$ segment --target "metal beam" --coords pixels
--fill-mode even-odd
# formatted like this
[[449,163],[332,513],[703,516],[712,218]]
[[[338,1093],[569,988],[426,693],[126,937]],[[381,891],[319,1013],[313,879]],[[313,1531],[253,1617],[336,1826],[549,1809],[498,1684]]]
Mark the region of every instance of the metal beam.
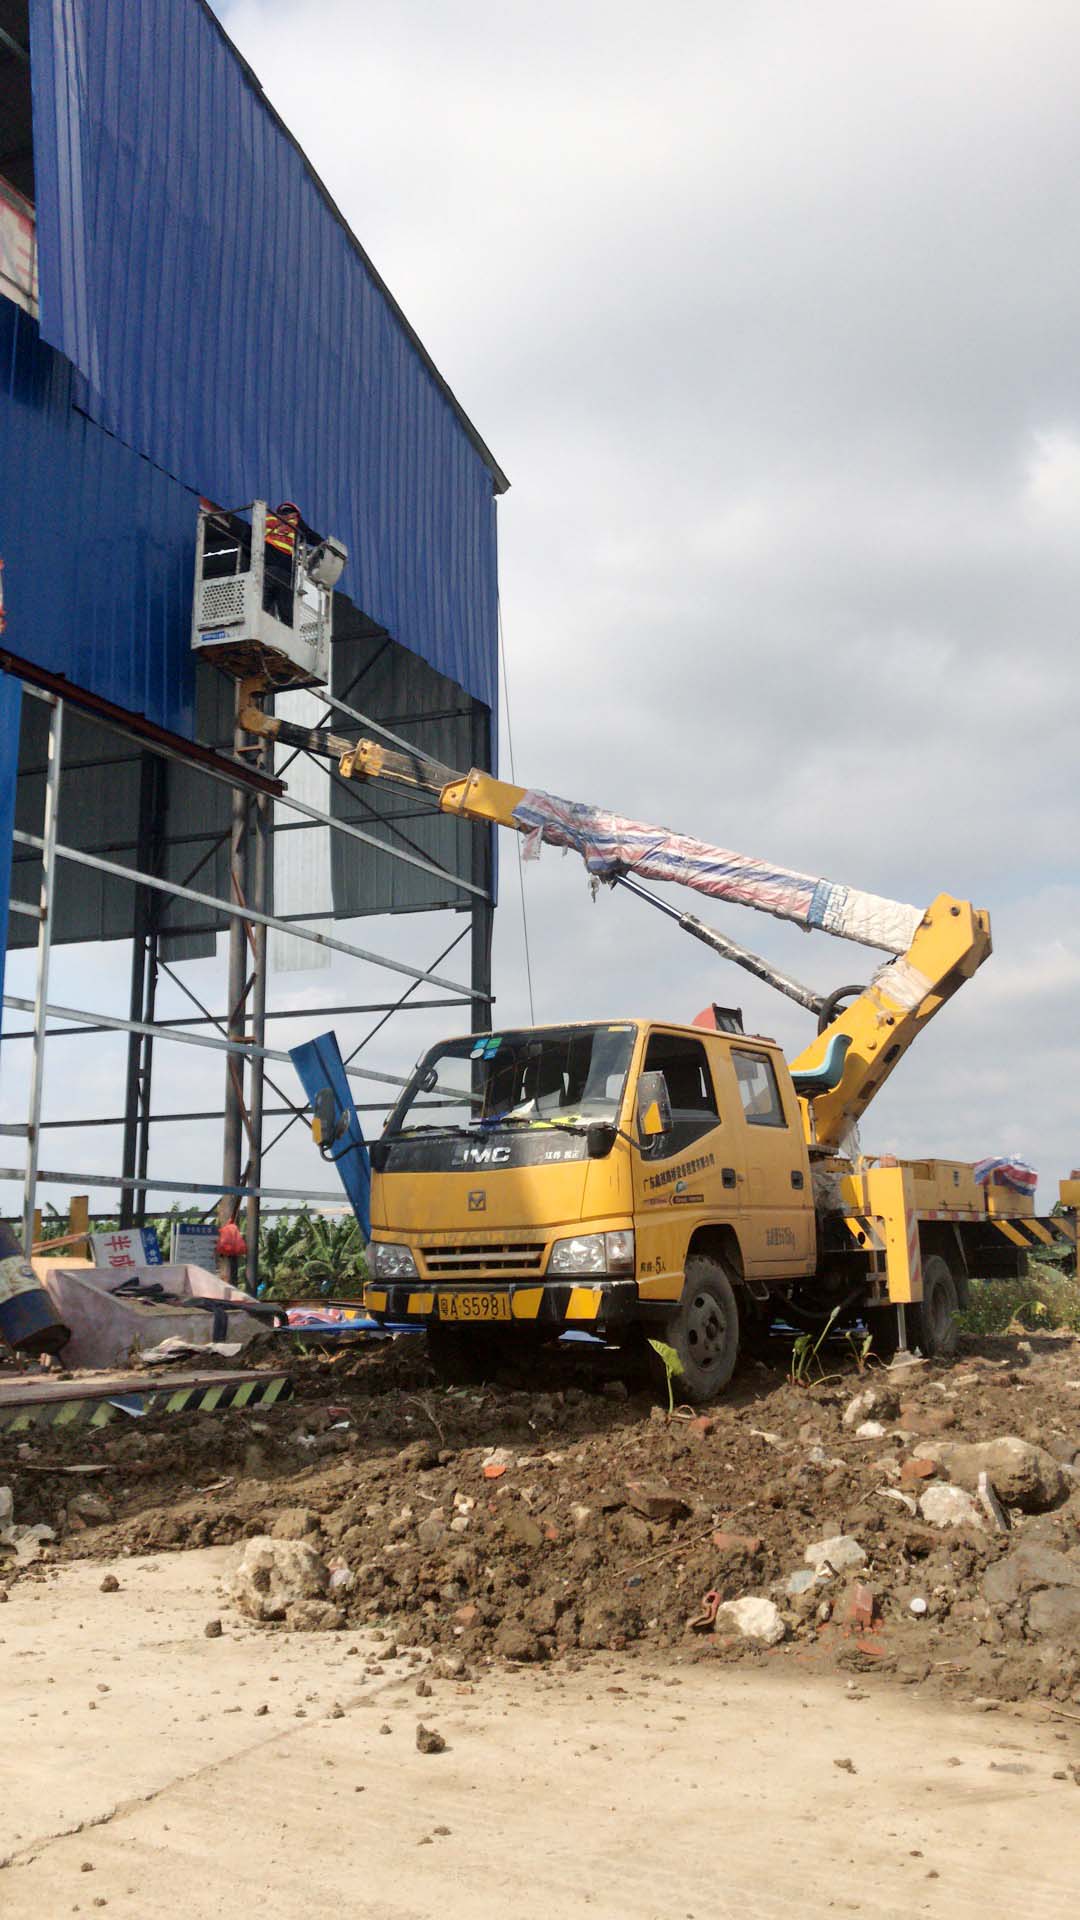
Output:
[[[435,998],[419,1001],[400,1000],[392,1003],[360,1003],[353,1005],[320,1006],[267,1010],[265,1020],[306,1020],[332,1018],[341,1015],[422,1011],[471,1005],[471,997],[462,995]],[[207,1013],[196,1016],[177,1016],[153,1021],[154,1032],[191,1026],[212,1025],[224,1031],[226,1016]],[[104,1027],[86,1025],[78,1028],[48,1028],[45,1037],[78,1037],[108,1030]],[[33,1038],[32,1028],[3,1033],[3,1044]],[[165,963],[161,961],[162,968],[176,979]],[[33,909],[36,918],[39,910]]]
[[[469,994],[470,989],[457,982],[355,946],[301,925],[292,924],[274,915],[270,915],[187,888],[158,876],[152,876],[73,848],[56,844],[55,855],[138,885],[145,885],[210,908],[215,912],[291,933],[310,942],[404,975],[409,978],[443,987],[454,993]],[[14,842],[44,851],[45,843],[41,837],[16,830],[13,836]]]
[[[220,1195],[227,1191],[219,1185],[114,1176],[97,1172],[71,1172],[39,1169],[37,1176],[39,1182],[67,1186],[103,1186],[124,1189],[132,1187],[165,1192]],[[341,1193],[305,1192],[294,1190],[260,1189],[260,1197],[268,1199],[300,1200],[341,1204]],[[0,1180],[22,1180],[23,1169],[0,1167]],[[245,1200],[255,1189],[239,1187],[230,1191],[233,1197]]]
[[[178,1043],[223,1052],[233,1052],[248,1058],[257,1055],[265,1059],[291,1064],[288,1052],[264,1048],[257,1049],[248,1044],[236,1045],[232,1042],[207,1035],[196,1035],[173,1029],[165,1031],[148,1023],[137,1023],[51,1004],[44,1009],[49,1018],[69,1019],[79,1025],[95,1024],[102,1030],[122,1032],[139,1031]],[[401,1088],[408,1084],[407,1078],[363,1068],[350,1068],[351,1076],[368,1079]],[[20,996],[4,994],[3,1005],[22,1011],[32,1011],[34,1003]]]

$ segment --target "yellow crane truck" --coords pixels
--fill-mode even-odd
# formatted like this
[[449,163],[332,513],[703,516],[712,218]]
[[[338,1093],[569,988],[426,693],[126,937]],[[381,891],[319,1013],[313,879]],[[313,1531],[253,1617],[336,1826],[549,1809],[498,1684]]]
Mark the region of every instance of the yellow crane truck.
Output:
[[[338,758],[341,775],[425,791],[445,811],[577,849],[595,875],[635,892],[712,948],[788,994],[816,1016],[817,1035],[789,1065],[775,1040],[744,1032],[738,1010],[714,1007],[688,1025],[657,1017],[580,1022],[450,1037],[424,1053],[372,1150],[369,1310],[379,1321],[422,1323],[447,1361],[495,1339],[553,1337],[578,1329],[620,1342],[643,1329],[676,1350],[682,1399],[705,1404],[730,1381],[742,1333],[779,1315],[796,1327],[823,1328],[833,1315],[862,1315],[880,1347],[911,1345],[930,1355],[952,1351],[970,1277],[1013,1272],[1030,1251],[1075,1244],[1080,1180],[1062,1183],[1063,1213],[1039,1219],[1021,1168],[863,1154],[856,1123],[917,1035],[992,951],[988,914],[942,893],[923,911],[506,783],[476,769],[462,776],[415,752],[293,727],[249,703],[241,718],[250,730]],[[886,951],[869,984],[821,996],[644,887],[641,876],[670,880]]]

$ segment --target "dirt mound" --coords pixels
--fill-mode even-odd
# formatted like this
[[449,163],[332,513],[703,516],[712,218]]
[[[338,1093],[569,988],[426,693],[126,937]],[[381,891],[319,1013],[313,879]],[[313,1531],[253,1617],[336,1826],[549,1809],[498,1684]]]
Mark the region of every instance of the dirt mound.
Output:
[[[994,1699],[1035,1692],[1079,1701],[1080,1477],[1080,1342],[1074,1336],[967,1342],[954,1364],[837,1375],[809,1389],[761,1361],[744,1364],[726,1400],[703,1416],[666,1416],[610,1356],[553,1361],[526,1386],[511,1374],[479,1389],[433,1387],[421,1342],[404,1339],[377,1351],[295,1362],[296,1399],[270,1411],[147,1418],[131,1429],[0,1437],[0,1485],[12,1486],[16,1519],[56,1530],[20,1577],[46,1577],[51,1559],[271,1537],[302,1540],[325,1562],[334,1618],[380,1626],[407,1645],[437,1645],[469,1661],[492,1654],[532,1662],[597,1648],[680,1646],[708,1658],[793,1658],[808,1665],[876,1669]],[[1017,1442],[978,1451],[978,1460],[1024,1466],[1045,1510],[1025,1511],[972,1467],[971,1442]],[[58,1471],[75,1465],[105,1469],[88,1476]]]

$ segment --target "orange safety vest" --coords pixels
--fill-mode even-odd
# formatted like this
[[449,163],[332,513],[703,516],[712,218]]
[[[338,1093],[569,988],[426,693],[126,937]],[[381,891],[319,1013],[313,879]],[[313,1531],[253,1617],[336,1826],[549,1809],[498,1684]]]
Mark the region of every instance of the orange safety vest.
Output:
[[291,557],[295,551],[300,520],[299,509],[292,502],[284,502],[273,512],[268,512],[266,523],[266,544]]

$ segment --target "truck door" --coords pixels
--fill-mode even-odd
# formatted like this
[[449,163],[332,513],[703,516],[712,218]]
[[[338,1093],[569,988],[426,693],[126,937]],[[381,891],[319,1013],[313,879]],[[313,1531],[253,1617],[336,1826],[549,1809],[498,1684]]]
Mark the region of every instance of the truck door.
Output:
[[816,1233],[806,1151],[794,1091],[787,1087],[787,1105],[775,1065],[767,1050],[733,1044],[730,1054],[745,1122],[749,1245],[745,1252],[754,1273],[764,1276],[798,1275],[812,1270],[816,1256]]
[[704,1212],[714,1217],[718,1208],[729,1203],[733,1216],[741,1204],[745,1185],[740,1126],[723,1123],[705,1045],[690,1035],[654,1030],[648,1037],[641,1071],[662,1071],[666,1077],[672,1110],[672,1131],[645,1150],[635,1154],[635,1217],[639,1283],[643,1297],[678,1299],[682,1293],[684,1254],[690,1235]]

